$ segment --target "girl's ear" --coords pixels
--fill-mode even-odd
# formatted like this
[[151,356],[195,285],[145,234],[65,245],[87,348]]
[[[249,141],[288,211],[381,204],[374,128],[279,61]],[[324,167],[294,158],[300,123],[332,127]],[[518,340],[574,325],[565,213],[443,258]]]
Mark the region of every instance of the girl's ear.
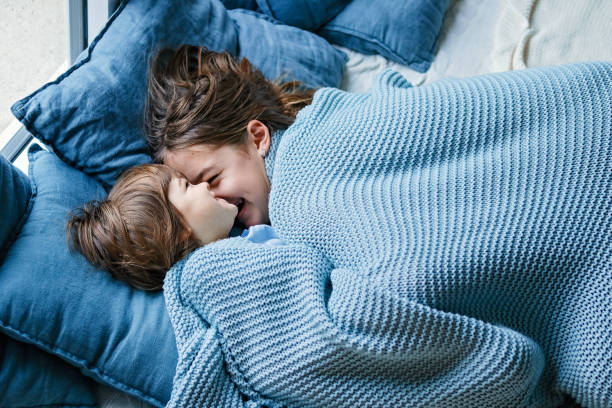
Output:
[[256,149],[262,157],[266,156],[269,150],[271,141],[269,130],[265,124],[258,120],[252,120],[248,122],[248,123],[246,128],[249,140],[249,141],[254,143]]

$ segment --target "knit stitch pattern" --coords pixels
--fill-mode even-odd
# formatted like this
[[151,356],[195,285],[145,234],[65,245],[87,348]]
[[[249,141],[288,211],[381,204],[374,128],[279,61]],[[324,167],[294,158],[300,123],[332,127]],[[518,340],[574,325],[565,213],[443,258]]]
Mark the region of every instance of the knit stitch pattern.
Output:
[[335,89],[321,89],[286,132],[274,134],[274,152],[266,158],[271,177],[270,216],[272,225],[286,245],[273,247],[233,237],[201,248],[170,270],[164,285],[167,307],[175,330],[179,358],[170,407],[555,407],[569,394],[585,407],[612,407],[612,63],[586,63],[440,81],[415,89],[393,70],[380,73],[369,94],[351,94]]

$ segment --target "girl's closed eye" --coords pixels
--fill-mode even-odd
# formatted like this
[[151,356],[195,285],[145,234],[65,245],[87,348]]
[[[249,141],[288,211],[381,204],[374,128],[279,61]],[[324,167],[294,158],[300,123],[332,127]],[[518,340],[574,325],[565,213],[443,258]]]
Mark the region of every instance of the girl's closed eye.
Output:
[[211,184],[216,180],[218,179],[219,174],[217,174],[211,177],[206,181],[210,184]]

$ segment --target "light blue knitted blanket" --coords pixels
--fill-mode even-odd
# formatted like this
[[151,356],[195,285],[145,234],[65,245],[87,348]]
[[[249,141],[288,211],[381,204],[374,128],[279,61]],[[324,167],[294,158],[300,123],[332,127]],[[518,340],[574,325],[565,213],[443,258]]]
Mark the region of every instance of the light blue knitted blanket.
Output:
[[170,407],[482,407],[557,406],[568,393],[585,407],[612,407],[612,63],[590,63],[442,81],[413,89],[399,74],[388,70],[378,77],[370,94],[352,94],[323,88],[287,131],[274,135],[274,148],[267,161],[272,182],[270,205],[271,223],[286,245],[274,247],[234,237],[202,248],[170,270],[165,283],[166,302],[176,334],[179,358]]

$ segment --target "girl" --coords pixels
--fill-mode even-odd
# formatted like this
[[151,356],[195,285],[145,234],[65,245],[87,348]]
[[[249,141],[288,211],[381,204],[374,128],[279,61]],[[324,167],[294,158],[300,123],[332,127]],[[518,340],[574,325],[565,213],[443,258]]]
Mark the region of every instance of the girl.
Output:
[[269,223],[268,204],[270,185],[264,160],[270,148],[272,134],[287,128],[292,124],[298,111],[312,101],[313,90],[303,88],[300,83],[294,81],[280,85],[268,80],[245,59],[237,61],[228,53],[211,52],[201,47],[185,45],[175,51],[165,50],[158,55],[151,68],[145,122],[148,142],[156,160],[181,171],[192,184],[208,181],[212,192],[238,207],[237,221],[245,227]]

